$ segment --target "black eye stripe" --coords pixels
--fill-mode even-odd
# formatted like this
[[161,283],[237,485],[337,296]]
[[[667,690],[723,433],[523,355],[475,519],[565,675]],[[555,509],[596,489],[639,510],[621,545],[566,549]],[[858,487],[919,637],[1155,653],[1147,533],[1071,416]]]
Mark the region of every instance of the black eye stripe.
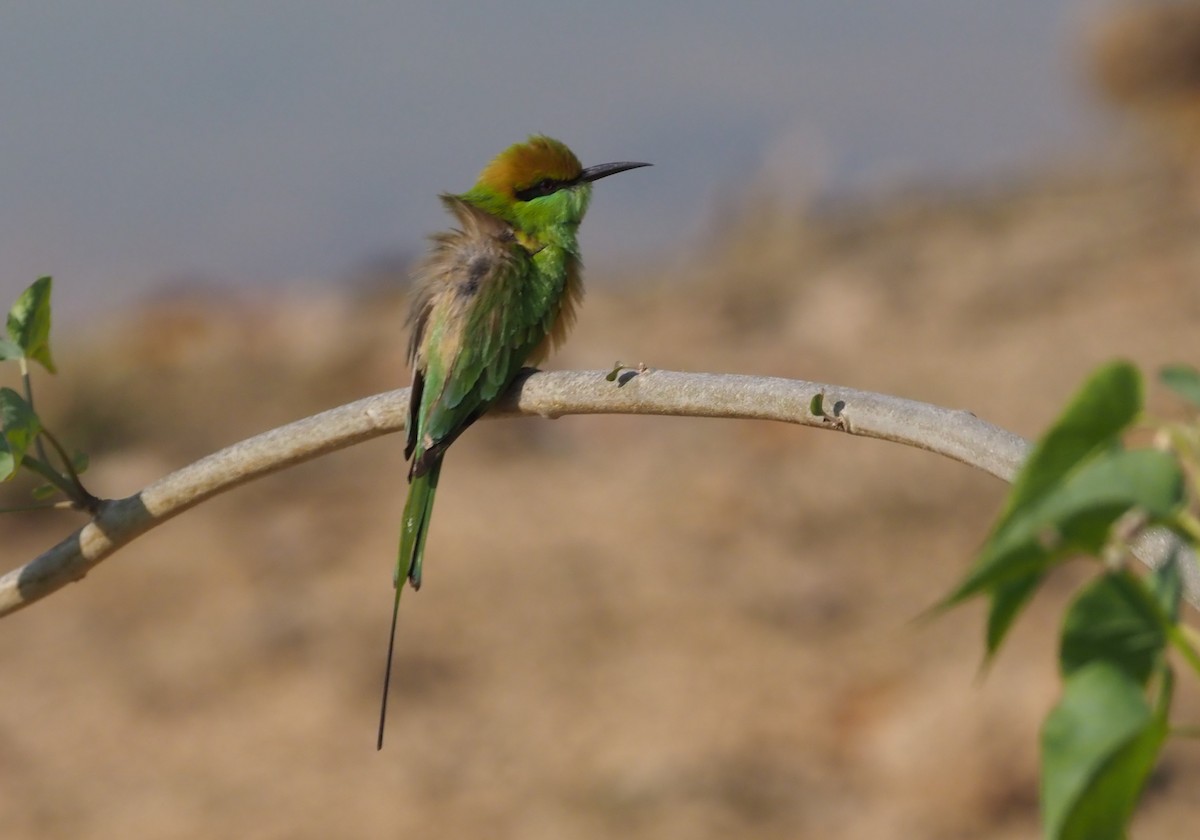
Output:
[[548,178],[543,178],[532,185],[523,189],[515,191],[514,197],[521,201],[528,201],[535,198],[551,194],[571,184],[571,181],[565,181]]

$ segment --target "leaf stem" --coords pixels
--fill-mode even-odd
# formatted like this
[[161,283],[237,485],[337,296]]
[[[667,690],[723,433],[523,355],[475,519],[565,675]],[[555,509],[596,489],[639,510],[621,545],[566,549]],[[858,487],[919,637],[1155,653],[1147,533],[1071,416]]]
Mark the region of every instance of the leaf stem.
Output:
[[1193,643],[1200,641],[1195,630],[1186,625],[1176,624],[1170,624],[1167,629],[1168,638],[1173,646],[1196,672],[1200,675],[1200,654]]
[[49,430],[42,428],[41,433],[51,443],[63,465],[74,492],[67,493],[68,497],[75,501],[78,506],[92,514],[96,514],[101,500],[89,492],[83,485],[71,459],[57,439]]

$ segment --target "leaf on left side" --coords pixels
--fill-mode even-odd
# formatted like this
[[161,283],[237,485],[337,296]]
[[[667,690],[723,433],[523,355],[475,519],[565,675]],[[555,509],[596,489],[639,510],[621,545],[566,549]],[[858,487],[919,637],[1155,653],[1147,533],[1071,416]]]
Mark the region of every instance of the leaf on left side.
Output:
[[7,326],[11,342],[19,347],[25,357],[38,361],[51,373],[55,373],[56,369],[52,358],[49,340],[51,314],[50,301],[52,278],[48,276],[39,279],[24,291],[8,313]]
[[0,436],[4,446],[0,450],[0,481],[8,480],[16,472],[27,450],[41,430],[39,419],[27,402],[12,388],[0,388]]

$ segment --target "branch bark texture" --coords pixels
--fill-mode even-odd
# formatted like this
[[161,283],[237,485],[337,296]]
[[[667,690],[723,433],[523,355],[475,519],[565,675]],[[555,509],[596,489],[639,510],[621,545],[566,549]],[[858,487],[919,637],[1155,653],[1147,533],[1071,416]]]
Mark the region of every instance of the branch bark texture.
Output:
[[[975,467],[1010,482],[1030,448],[1028,442],[969,413],[879,394],[805,381],[746,376],[629,369],[610,381],[604,371],[530,372],[519,379],[488,416],[510,415],[643,414],[769,420],[805,425],[891,441],[931,451]],[[404,430],[409,390],[399,389],[360,400],[280,427],[220,450],[157,481],[128,498],[103,501],[97,515],[83,527],[30,562],[0,577],[0,616],[10,614],[85,576],[92,568],[138,536],[207,499],[252,480],[375,437]],[[1162,535],[1143,541],[1137,554],[1151,566],[1163,562],[1174,548]],[[1187,600],[1200,607],[1200,574],[1188,563]],[[821,414],[813,414],[813,398],[821,395]]]

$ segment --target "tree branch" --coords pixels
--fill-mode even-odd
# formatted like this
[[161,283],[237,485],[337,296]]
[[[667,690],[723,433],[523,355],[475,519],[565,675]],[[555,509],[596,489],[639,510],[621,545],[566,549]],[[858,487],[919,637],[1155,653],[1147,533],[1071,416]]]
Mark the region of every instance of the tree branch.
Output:
[[[1010,482],[1029,448],[1028,441],[964,412],[879,394],[802,381],[737,375],[625,370],[612,382],[601,372],[530,372],[521,376],[488,416],[505,415],[640,414],[772,420],[843,431],[850,434],[887,440],[935,452]],[[0,577],[0,616],[10,614],[85,576],[96,565],[140,535],[205,500],[257,478],[379,436],[404,430],[409,390],[402,389],[366,398],[292,423],[222,449],[159,480],[129,498],[102,501],[96,516],[79,530],[27,564]],[[1163,563],[1175,548],[1170,538],[1152,534],[1139,543],[1138,556],[1151,567]],[[1185,588],[1188,601],[1200,607],[1200,574],[1194,562],[1185,564]],[[822,394],[822,415],[812,414],[813,398]]]

